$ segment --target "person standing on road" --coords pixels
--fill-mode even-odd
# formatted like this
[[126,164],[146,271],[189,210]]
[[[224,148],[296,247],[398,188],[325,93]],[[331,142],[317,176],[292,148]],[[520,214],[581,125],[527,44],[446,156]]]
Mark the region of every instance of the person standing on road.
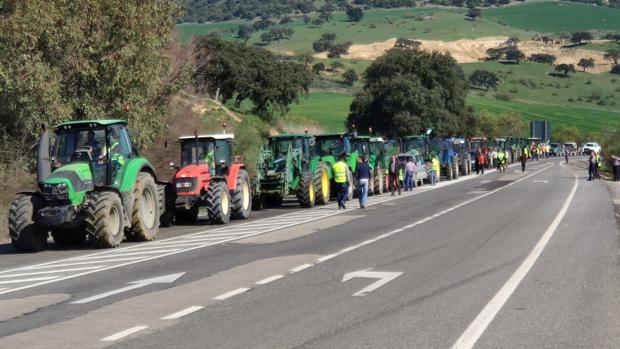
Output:
[[482,176],[483,174],[484,176],[484,171],[486,163],[486,157],[484,153],[480,152],[478,155],[479,168],[480,168]]
[[435,154],[432,154],[431,165],[431,183],[434,187],[438,181],[439,183],[440,175],[440,162]]
[[595,151],[591,151],[589,155],[588,162],[588,168],[589,176],[588,181],[590,181],[594,178],[596,178],[595,167],[596,169],[596,153]]
[[595,175],[597,179],[600,179],[600,170],[602,166],[602,159],[600,153],[601,152],[597,153],[596,152],[595,161]]
[[566,164],[568,164],[569,160],[568,149],[565,149],[564,153]]
[[347,209],[344,203],[347,196],[347,184],[348,186],[347,179],[347,165],[345,162],[346,154],[341,154],[337,162],[333,165],[334,179],[336,186],[336,192],[338,205],[339,209]]
[[415,165],[411,157],[410,156],[407,160],[405,167],[405,173],[404,190],[407,191],[412,191],[413,189],[413,185],[415,173]]
[[620,157],[618,157],[612,154],[611,157],[613,161],[613,181],[619,181],[620,179]]
[[501,173],[506,171],[506,154],[503,149],[500,148],[500,149],[497,154],[497,167],[499,172]]
[[525,172],[526,163],[529,156],[528,148],[526,144],[522,149],[520,158],[521,162],[522,172]]
[[362,156],[361,162],[357,164],[355,175],[358,185],[358,196],[360,208],[364,209],[367,202],[368,196],[368,190],[370,181],[372,176],[368,162],[367,156]]
[[390,161],[389,170],[388,172],[390,185],[391,196],[394,196],[396,191],[398,191],[398,194],[401,195],[401,190],[399,176],[401,168],[401,164],[396,155],[393,155]]

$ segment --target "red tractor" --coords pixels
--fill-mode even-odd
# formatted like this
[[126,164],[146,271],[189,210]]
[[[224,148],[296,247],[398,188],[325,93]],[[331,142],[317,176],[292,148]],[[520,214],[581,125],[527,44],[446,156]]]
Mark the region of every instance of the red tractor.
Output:
[[237,157],[233,159],[233,148],[234,134],[218,134],[216,135],[197,135],[180,137],[181,149],[181,166],[174,175],[173,183],[176,193],[174,214],[176,223],[192,223],[197,220],[200,206],[206,207],[210,222],[214,224],[226,224],[231,219],[246,219],[250,216],[252,200],[250,178],[245,166]]

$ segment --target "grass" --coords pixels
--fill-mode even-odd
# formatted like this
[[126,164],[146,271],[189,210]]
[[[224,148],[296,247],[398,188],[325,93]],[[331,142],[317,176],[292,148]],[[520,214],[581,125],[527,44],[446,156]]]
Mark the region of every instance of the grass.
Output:
[[527,62],[516,65],[504,65],[493,62],[480,63],[464,64],[460,65],[467,76],[477,69],[487,70],[496,73],[502,82],[496,91],[487,92],[485,98],[492,98],[496,95],[506,95],[513,101],[532,104],[542,104],[601,110],[618,111],[620,104],[620,77],[608,73],[598,74],[592,74],[579,72],[575,74],[571,74],[567,77],[558,77],[547,74],[553,71],[553,66]]
[[353,98],[351,95],[347,94],[328,92],[316,92],[309,95],[308,99],[302,99],[299,104],[293,105],[289,114],[301,116],[314,121],[320,124],[324,132],[335,132],[345,130],[345,122],[349,111],[349,107]]
[[[461,39],[472,39],[489,36],[516,36],[524,39],[529,38],[530,34],[523,30],[511,28],[483,18],[477,21],[465,21],[465,10],[452,8],[408,8],[404,9],[376,10],[366,11],[363,19],[356,23],[348,21],[346,15],[342,12],[335,12],[332,20],[318,28],[309,25],[305,25],[301,18],[297,18],[287,26],[296,30],[291,39],[271,44],[270,49],[277,51],[300,53],[312,51],[312,43],[320,37],[322,33],[337,33],[337,42],[350,41],[356,44],[367,44],[375,42],[380,42],[397,37],[401,37],[430,40],[440,40],[449,41]],[[239,20],[218,23],[200,24],[183,24],[177,26],[182,40],[187,41],[193,35],[203,35],[215,29],[223,31],[248,22]],[[262,32],[255,32],[248,43],[259,43]],[[234,38],[234,34],[227,34],[227,38]],[[277,24],[274,28],[283,27]]]
[[607,50],[614,49],[620,49],[620,42],[608,41],[610,42],[598,43],[589,43],[580,47],[580,48],[595,51],[606,52]]
[[569,2],[551,1],[543,1],[499,8],[491,8],[483,11],[483,17],[516,29],[539,32],[572,32],[580,30],[593,31],[620,31],[620,10],[611,8]]

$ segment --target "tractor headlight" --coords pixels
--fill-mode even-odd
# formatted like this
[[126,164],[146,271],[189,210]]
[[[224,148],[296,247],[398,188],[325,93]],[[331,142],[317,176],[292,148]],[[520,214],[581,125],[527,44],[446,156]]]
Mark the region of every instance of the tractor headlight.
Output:
[[197,184],[197,179],[193,178],[181,178],[176,180],[176,184],[175,185],[177,189],[186,191],[190,191],[195,185],[196,182]]

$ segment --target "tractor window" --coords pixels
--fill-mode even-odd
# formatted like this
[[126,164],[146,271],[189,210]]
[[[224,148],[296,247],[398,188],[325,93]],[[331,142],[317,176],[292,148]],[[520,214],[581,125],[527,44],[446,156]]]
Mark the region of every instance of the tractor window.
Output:
[[288,139],[275,139],[272,144],[272,148],[274,159],[275,160],[281,159],[285,159],[286,158],[288,153],[289,147],[292,149],[292,140]]
[[367,141],[362,139],[357,139],[359,140],[353,140],[351,143],[351,147],[353,152],[356,152],[361,155],[365,155],[369,154],[368,142]]
[[338,156],[344,151],[343,138],[338,137],[336,138],[320,138],[316,140],[315,145],[316,152],[321,156],[330,156],[328,155]]
[[[190,141],[189,139],[182,142],[182,146],[181,153],[182,151],[181,165],[184,167],[198,162],[200,164],[207,164],[214,167],[214,163],[216,156],[215,151],[215,147],[214,143],[202,140],[196,141],[192,139]],[[198,156],[198,159],[195,157]]]
[[304,138],[303,141],[303,158],[305,159],[309,159],[311,154],[310,153],[310,139],[308,138]]
[[52,157],[52,165],[53,169],[57,168],[72,162],[96,162],[100,160],[105,160],[106,151],[105,142],[105,128],[93,129],[79,129],[68,128],[56,131]]
[[216,140],[215,159],[217,163],[221,163],[228,164],[232,163],[231,159],[232,159],[231,149],[232,147],[232,140],[228,139],[223,140]]
[[407,140],[406,140],[403,147],[403,151],[406,152],[410,152],[413,150],[417,151],[419,153],[424,153],[426,149],[426,141],[423,139],[409,139]]

